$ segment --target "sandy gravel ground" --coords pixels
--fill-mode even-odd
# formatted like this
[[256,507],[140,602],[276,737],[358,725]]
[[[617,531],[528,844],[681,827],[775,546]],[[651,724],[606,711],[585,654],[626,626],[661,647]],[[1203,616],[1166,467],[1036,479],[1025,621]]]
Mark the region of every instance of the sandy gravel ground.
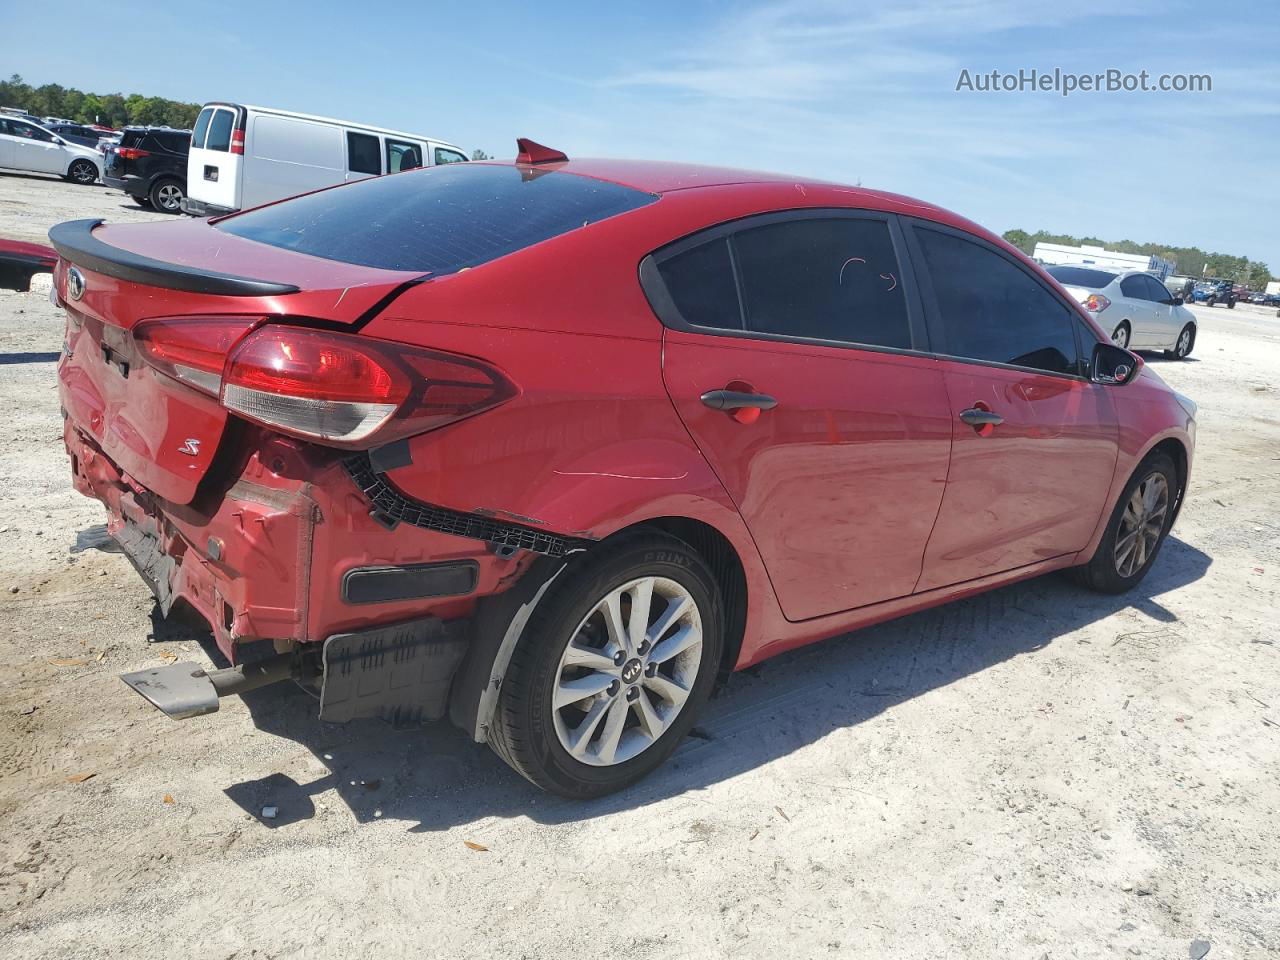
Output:
[[[449,726],[396,731],[377,723],[320,725],[305,693],[279,685],[197,721],[169,722],[123,686],[115,674],[178,658],[203,658],[197,635],[152,620],[149,592],[104,538],[100,507],[70,491],[54,384],[62,322],[39,292],[0,294],[0,815],[0,956],[18,958],[512,957],[732,957],[1049,958],[1113,956],[1259,958],[1280,954],[1280,617],[1280,320],[1263,311],[1204,309],[1196,357],[1182,365],[1152,358],[1162,377],[1201,403],[1200,444],[1187,506],[1153,573],[1131,597],[1097,597],[1053,575],[801,651],[734,679],[664,771],[620,797],[579,805],[541,795]],[[34,239],[61,217],[142,215],[110,194],[32,178],[0,177],[0,234]],[[280,807],[275,821],[258,816],[266,803]]]

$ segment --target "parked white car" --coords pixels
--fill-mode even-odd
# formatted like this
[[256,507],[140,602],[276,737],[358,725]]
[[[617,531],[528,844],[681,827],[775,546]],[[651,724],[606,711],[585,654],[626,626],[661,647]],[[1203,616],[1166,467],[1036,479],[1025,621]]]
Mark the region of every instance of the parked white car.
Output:
[[468,158],[457,146],[430,137],[315,116],[247,105],[217,102],[206,104],[196,119],[188,160],[186,197],[182,202],[182,211],[198,217],[221,215],[354,180],[430,165],[464,161]]
[[1163,350],[1168,356],[1184,359],[1193,351],[1198,326],[1194,313],[1182,305],[1182,299],[1170,293],[1163,283],[1149,273],[1136,271],[1116,272],[1080,266],[1053,266],[1046,269],[1068,292],[1091,312],[1117,345],[1134,350]]
[[72,143],[39,125],[11,116],[0,116],[0,168],[59,175],[76,183],[88,185],[100,179],[102,172],[102,154],[95,148]]

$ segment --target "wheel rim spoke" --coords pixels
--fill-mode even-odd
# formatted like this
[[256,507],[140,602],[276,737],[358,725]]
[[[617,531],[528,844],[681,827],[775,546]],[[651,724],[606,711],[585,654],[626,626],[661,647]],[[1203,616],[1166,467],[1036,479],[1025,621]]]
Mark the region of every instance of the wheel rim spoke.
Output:
[[621,589],[609,594],[598,608],[603,616],[610,641],[620,649],[630,652],[631,648],[626,628],[623,622],[621,610]]
[[554,696],[554,708],[560,709],[566,706],[580,702],[588,698],[604,692],[616,678],[604,673],[595,672],[567,681],[561,679]]
[[654,692],[668,703],[678,707],[682,705],[688,697],[690,690],[673,680],[659,673],[653,677],[645,677],[643,685]]
[[564,665],[582,667],[597,671],[610,672],[616,669],[613,657],[603,650],[582,645],[574,640],[567,649],[564,660]]
[[645,638],[648,630],[654,585],[654,578],[645,578],[633,586],[630,592],[631,604],[628,632],[630,643],[629,652],[634,652]]
[[606,764],[610,764],[614,762],[617,750],[630,709],[629,704],[621,697],[616,697],[608,709],[607,716],[600,734],[596,752],[599,759]]
[[661,643],[655,647],[650,657],[651,662],[662,664],[695,645],[701,643],[701,631],[690,624],[682,627]]
[[665,728],[665,723],[657,712],[651,700],[648,691],[642,688],[638,692],[634,706],[640,722],[640,728],[651,741],[658,740]]
[[649,635],[653,644],[657,645],[676,622],[694,607],[691,598],[683,596],[671,601],[649,630]]
[[599,726],[601,720],[614,702],[613,700],[598,700],[593,705],[577,728],[572,732],[570,742],[566,744],[571,755],[580,758],[585,754],[592,738]]

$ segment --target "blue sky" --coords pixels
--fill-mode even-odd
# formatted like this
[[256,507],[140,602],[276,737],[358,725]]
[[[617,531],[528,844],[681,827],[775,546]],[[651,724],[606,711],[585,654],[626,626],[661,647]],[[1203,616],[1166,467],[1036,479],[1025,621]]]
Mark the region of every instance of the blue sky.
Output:
[[[8,35],[44,39],[6,48],[0,71],[100,92],[138,92],[186,100],[230,99],[352,119],[433,135],[501,157],[514,155],[514,137],[526,135],[575,155],[638,156],[781,170],[901,192],[942,204],[1001,232],[1012,227],[1202,247],[1264,260],[1280,275],[1280,9],[1271,3],[1108,0],[837,3],[803,0],[757,3],[651,0],[642,4],[528,3],[341,4],[323,0],[300,4],[216,0],[192,17],[159,3],[59,1],[56,26],[42,4],[14,5],[5,14]],[[1056,68],[1076,72],[1208,73],[1214,89],[1207,93],[967,93],[954,90],[962,68],[973,73]]]

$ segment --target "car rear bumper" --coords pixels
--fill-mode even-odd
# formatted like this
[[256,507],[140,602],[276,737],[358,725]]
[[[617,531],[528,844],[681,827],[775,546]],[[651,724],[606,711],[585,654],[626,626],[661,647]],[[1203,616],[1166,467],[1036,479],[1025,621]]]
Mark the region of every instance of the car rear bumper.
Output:
[[182,212],[195,217],[209,217],[220,216],[236,212],[236,209],[207,203],[187,196],[181,202],[181,208]]
[[107,529],[153,592],[163,613],[182,603],[208,623],[219,649],[235,664],[397,625],[431,616],[445,622],[471,618],[479,599],[507,590],[532,562],[531,554],[496,551],[470,538],[399,524],[393,529],[371,514],[372,507],[339,458],[265,437],[252,455],[237,476],[206,485],[190,505],[173,504],[155,495],[119,468],[69,417],[63,431],[77,491],[101,501],[107,509]]
[[103,184],[107,187],[113,189],[119,189],[129,193],[128,188],[129,178],[123,177],[117,177],[103,174],[101,178]]

